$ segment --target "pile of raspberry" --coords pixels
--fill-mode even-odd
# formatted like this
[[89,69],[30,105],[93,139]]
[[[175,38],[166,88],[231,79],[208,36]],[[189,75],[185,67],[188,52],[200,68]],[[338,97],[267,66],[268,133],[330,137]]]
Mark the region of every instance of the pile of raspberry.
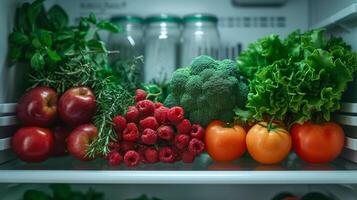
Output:
[[138,89],[135,96],[136,105],[128,107],[125,116],[116,115],[113,119],[114,128],[117,134],[117,141],[109,144],[110,151],[107,157],[109,164],[113,166],[119,165],[123,162],[127,167],[134,167],[142,163],[158,163],[156,162],[171,163],[181,161],[185,163],[192,163],[196,156],[200,155],[205,150],[205,146],[203,140],[205,133],[204,129],[199,124],[191,124],[189,120],[184,118],[184,109],[177,106],[170,108],[165,107],[160,103],[151,101],[146,99],[147,94],[144,90]]

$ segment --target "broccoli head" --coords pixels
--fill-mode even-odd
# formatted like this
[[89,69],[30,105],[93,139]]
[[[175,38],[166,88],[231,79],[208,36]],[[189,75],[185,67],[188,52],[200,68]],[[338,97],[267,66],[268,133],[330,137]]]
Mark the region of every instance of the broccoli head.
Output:
[[234,115],[233,109],[237,107],[242,107],[246,104],[248,89],[247,82],[240,74],[236,62],[229,60],[215,60],[208,56],[199,56],[193,60],[189,67],[179,69],[174,72],[169,84],[169,91],[170,93],[164,103],[167,106],[181,106],[185,109],[186,117],[190,119],[193,123],[198,123],[204,126],[208,125],[209,122],[216,119],[218,120],[231,121]]

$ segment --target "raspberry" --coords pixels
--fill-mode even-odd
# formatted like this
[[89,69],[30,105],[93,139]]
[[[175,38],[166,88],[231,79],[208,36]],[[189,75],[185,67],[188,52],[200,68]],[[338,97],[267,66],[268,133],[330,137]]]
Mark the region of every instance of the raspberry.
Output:
[[204,143],[200,140],[196,138],[193,138],[189,143],[189,151],[195,154],[195,155],[199,155],[200,154],[204,151],[205,147]]
[[167,114],[169,110],[169,109],[163,106],[158,108],[157,108],[154,113],[154,116],[159,124],[165,124],[167,121]]
[[117,134],[120,134],[126,127],[126,119],[122,116],[118,115],[116,116],[112,119],[113,125],[114,123],[114,128]]
[[191,163],[193,162],[195,158],[195,154],[189,151],[186,151],[182,153],[182,162],[187,163]]
[[121,152],[125,153],[126,152],[130,150],[134,150],[135,148],[135,144],[132,142],[124,141],[120,143],[120,145],[121,149],[120,147]]
[[159,160],[162,162],[167,163],[171,163],[175,161],[174,154],[173,150],[169,147],[164,147],[160,149],[159,154]]
[[156,143],[157,141],[157,137],[158,139],[156,131],[153,130],[153,129],[145,128],[141,136],[141,140],[144,144],[151,145]]
[[167,119],[174,124],[178,124],[180,122],[184,119],[184,112],[183,108],[177,106],[173,106],[175,107],[170,108],[167,115]]
[[155,109],[159,108],[163,106],[163,104],[159,102],[155,102],[154,105],[155,105]]
[[119,163],[121,163],[123,159],[121,155],[120,156],[119,152],[115,151],[111,151],[110,153],[109,151],[107,158],[108,156],[108,159],[109,165],[113,166],[117,166],[121,164]]
[[192,124],[192,129],[190,134],[192,138],[196,138],[202,140],[205,134],[205,132],[203,128],[199,125],[198,124],[194,124],[193,126]]
[[180,123],[179,122],[176,126],[176,127],[178,134],[188,134],[186,135],[190,134],[191,130],[191,124],[189,120],[187,119],[182,120]]
[[120,144],[117,142],[111,141],[113,142],[109,142],[108,146],[111,152],[112,151],[119,151],[120,149]]
[[139,138],[139,131],[135,123],[128,123],[126,129],[125,128],[122,135],[123,139],[123,140],[131,142],[136,142]]
[[146,117],[145,119],[140,120],[140,125],[141,129],[144,129],[149,128],[155,130],[159,127],[159,125],[155,118],[156,117],[151,116],[150,117]]
[[147,148],[147,147],[143,145],[139,145],[138,149],[137,150],[138,154],[139,152],[140,158],[140,162],[143,163],[148,163],[145,157],[145,152]]
[[153,115],[155,110],[155,106],[153,102],[149,100],[142,100],[138,102],[137,101],[136,107],[142,116],[151,116]]
[[174,157],[174,161],[177,162],[175,161],[180,161],[182,158],[182,154],[180,150],[176,148],[172,148],[173,153]]
[[140,115],[139,111],[138,110],[135,106],[129,106],[127,112],[125,116],[127,121],[129,122],[133,122],[137,121]]
[[133,150],[129,150],[131,151],[127,151],[124,156],[124,162],[127,167],[133,167],[137,166],[140,162],[140,154],[137,152]]
[[174,140],[175,147],[181,150],[188,146],[188,145],[190,141],[190,137],[188,135],[182,134],[177,135],[175,137],[175,142]]
[[152,148],[147,148],[144,153],[146,160],[149,163],[154,163],[158,162],[158,151],[156,149]]
[[174,133],[174,131],[172,127],[170,126],[164,125],[166,126],[162,126],[158,128],[157,133],[158,135],[161,139],[169,141],[173,139]]
[[135,102],[142,101],[140,100],[145,100],[147,96],[147,92],[141,89],[137,89],[135,93],[135,97],[133,98],[135,98]]

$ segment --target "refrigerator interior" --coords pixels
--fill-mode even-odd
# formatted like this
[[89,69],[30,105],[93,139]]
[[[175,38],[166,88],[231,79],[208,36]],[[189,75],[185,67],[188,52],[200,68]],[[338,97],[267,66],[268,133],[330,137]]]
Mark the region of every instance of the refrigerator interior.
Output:
[[[106,194],[106,199],[122,199],[131,198],[146,194],[167,200],[186,199],[240,199],[259,200],[270,199],[276,194],[282,192],[290,192],[299,196],[311,191],[319,191],[341,200],[352,200],[357,198],[357,165],[341,158],[328,165],[311,165],[305,164],[298,160],[295,155],[291,155],[289,159],[280,165],[274,166],[261,166],[244,159],[227,165],[215,164],[205,155],[190,166],[185,164],[143,166],[132,170],[124,167],[112,168],[102,161],[96,161],[88,163],[82,163],[68,157],[56,159],[52,159],[41,164],[26,164],[14,159],[0,165],[1,200],[20,199],[24,191],[28,189],[37,189],[48,191],[48,183],[70,183],[74,189],[85,191],[90,187]],[[327,33],[342,36],[347,43],[357,50],[357,19],[357,0],[296,0],[276,1],[279,5],[242,5],[232,0],[194,0],[188,1],[166,0],[66,0],[46,0],[46,6],[57,4],[61,5],[69,14],[71,23],[76,23],[79,17],[94,12],[100,19],[106,19],[118,14],[138,14],[144,17],[162,12],[175,14],[180,16],[196,12],[211,13],[217,15],[219,19],[219,29],[223,43],[222,58],[235,58],[237,53],[234,49],[239,45],[244,49],[250,43],[261,37],[274,33],[284,37],[289,33],[298,29],[303,31],[312,28],[327,28]],[[15,103],[22,91],[13,88],[21,88],[23,78],[21,66],[9,67],[9,63],[6,58],[8,51],[8,35],[12,29],[15,8],[20,3],[25,1],[15,0],[1,0],[0,6],[0,103]],[[3,141],[3,146],[9,147],[9,140]],[[102,34],[104,41],[109,35]]]

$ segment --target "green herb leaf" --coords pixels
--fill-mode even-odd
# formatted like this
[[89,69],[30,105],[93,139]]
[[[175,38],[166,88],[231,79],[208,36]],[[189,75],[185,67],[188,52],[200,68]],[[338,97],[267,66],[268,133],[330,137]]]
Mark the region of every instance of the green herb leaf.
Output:
[[75,35],[73,31],[69,31],[69,30],[67,31],[60,31],[55,33],[55,38],[56,42],[63,42],[65,41],[74,39]]
[[32,45],[35,49],[39,49],[42,48],[42,45],[39,39],[37,37],[33,39],[31,45],[32,43]]
[[51,184],[49,187],[51,188],[53,195],[54,199],[59,200],[66,200],[71,199],[71,195],[72,193],[71,187],[67,184]]
[[30,27],[27,21],[27,13],[26,15],[28,8],[29,10],[30,4],[28,3],[24,3],[21,8],[17,8],[16,12],[15,21],[15,26],[17,31],[26,32],[28,32],[30,29]]
[[38,17],[40,13],[43,8],[43,1],[45,0],[36,0],[31,4],[27,10],[27,18],[29,22],[29,24],[32,30],[36,29],[35,28],[37,17]]
[[105,53],[107,52],[104,42],[97,40],[90,40],[89,42],[88,40],[87,46],[88,46],[90,50],[99,52],[100,53]]
[[53,61],[56,62],[61,61],[61,57],[56,52],[51,50],[52,49],[46,49],[48,57]]
[[48,12],[48,15],[49,19],[51,22],[53,26],[56,30],[59,30],[65,28],[68,24],[69,20],[67,15],[65,11],[59,6],[58,5],[54,5],[53,8],[52,6]]
[[23,200],[51,200],[50,196],[49,196],[45,193],[40,191],[34,190],[30,190],[26,191],[23,197]]
[[92,22],[94,24],[98,23],[97,22],[97,21],[96,17],[94,13],[90,13],[89,18],[88,18],[90,22]]
[[121,28],[118,26],[110,22],[106,21],[102,21],[98,23],[97,26],[98,28],[102,30],[106,30],[111,32],[116,33],[121,31]]
[[14,44],[19,45],[26,45],[30,43],[30,41],[27,35],[24,34],[20,32],[12,32],[9,36],[9,41]]
[[51,47],[52,45],[52,32],[45,30],[39,29],[38,31],[37,29],[37,34],[41,44],[45,45],[43,46]]
[[45,62],[43,57],[40,53],[36,53],[32,56],[31,61],[31,66],[37,71],[39,71],[43,69],[44,68]]
[[18,61],[20,59],[22,51],[22,48],[17,46],[10,46],[10,50],[9,57],[11,61]]

